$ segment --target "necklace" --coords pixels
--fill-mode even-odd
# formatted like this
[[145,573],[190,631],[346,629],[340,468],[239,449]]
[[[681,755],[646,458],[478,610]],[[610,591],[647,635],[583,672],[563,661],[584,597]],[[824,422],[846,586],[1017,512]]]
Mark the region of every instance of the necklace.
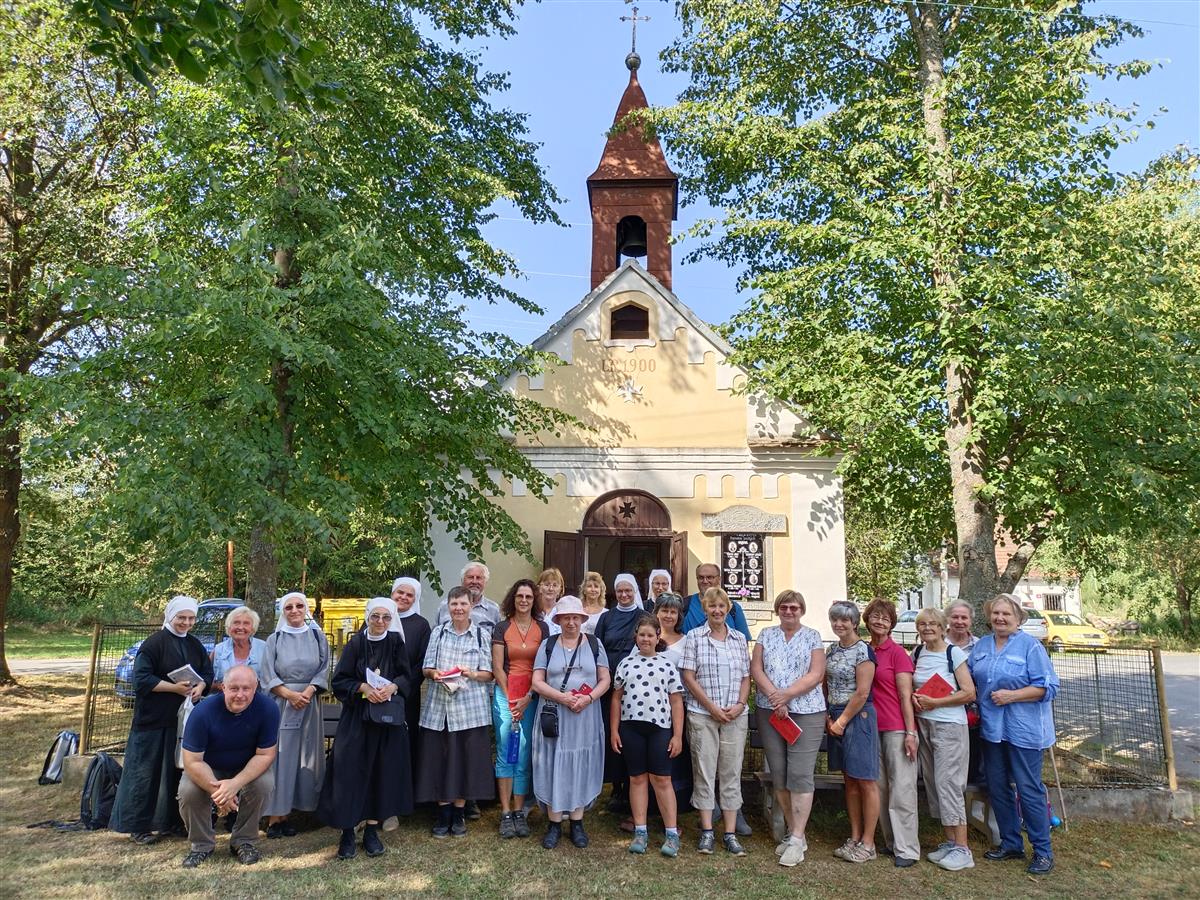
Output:
[[521,646],[523,649],[527,648],[527,636],[533,624],[532,619],[530,621],[522,631],[520,624],[514,619],[514,624],[521,638]]

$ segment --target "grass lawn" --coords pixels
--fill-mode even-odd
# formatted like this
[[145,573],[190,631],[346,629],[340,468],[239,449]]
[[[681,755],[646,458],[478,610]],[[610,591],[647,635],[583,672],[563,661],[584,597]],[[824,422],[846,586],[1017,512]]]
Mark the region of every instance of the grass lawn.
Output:
[[26,626],[11,626],[4,631],[6,656],[13,659],[81,658],[90,656],[92,643],[92,629],[72,629],[59,626],[42,628],[34,628]]
[[[685,853],[677,860],[631,856],[613,815],[590,813],[586,820],[594,843],[582,852],[565,843],[549,854],[535,840],[502,842],[495,836],[496,812],[488,809],[464,839],[436,841],[429,836],[426,813],[420,812],[384,837],[389,852],[384,857],[343,862],[334,859],[336,833],[316,827],[291,839],[262,842],[264,861],[250,868],[239,867],[226,853],[226,837],[218,837],[218,853],[194,872],[178,868],[187,844],[176,839],[143,849],[110,832],[68,833],[24,828],[24,824],[49,818],[72,819],[78,815],[78,797],[60,786],[38,787],[36,781],[46,746],[59,729],[78,725],[83,690],[78,677],[46,676],[23,679],[24,693],[0,692],[0,859],[8,897],[261,897],[505,896],[672,897],[889,897],[1116,896],[1136,898],[1197,896],[1196,872],[1200,870],[1200,837],[1194,828],[1076,822],[1069,834],[1055,833],[1057,868],[1048,878],[1032,879],[1015,863],[988,863],[979,858],[984,844],[976,842],[977,868],[950,874],[926,863],[896,871],[886,859],[856,867],[830,855],[846,836],[846,824],[837,793],[821,797],[810,830],[808,860],[790,871],[776,865],[763,822],[752,816],[757,833],[748,840],[749,857],[735,860],[722,854],[699,857],[691,848],[696,835],[696,814],[683,817]],[[927,821],[921,838],[928,848],[936,844],[939,830]],[[540,815],[534,820],[535,834],[544,823]]]

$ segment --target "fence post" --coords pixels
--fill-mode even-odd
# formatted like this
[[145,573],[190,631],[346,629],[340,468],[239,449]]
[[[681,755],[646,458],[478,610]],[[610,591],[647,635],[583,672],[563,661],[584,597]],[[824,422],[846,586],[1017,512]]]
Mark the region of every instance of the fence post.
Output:
[[1100,760],[1102,764],[1107,764],[1107,742],[1105,736],[1104,713],[1103,709],[1104,705],[1101,684],[1098,662],[1098,654],[1092,653],[1096,696],[1096,704],[1100,745]]
[[85,693],[83,719],[81,729],[81,739],[80,754],[86,754],[89,749],[92,728],[95,679],[101,636],[101,624],[95,623],[93,630],[92,643],[88,676]]
[[1169,713],[1165,688],[1165,682],[1160,648],[1155,644],[1151,649],[1154,677],[1158,703],[1159,722],[1162,734],[1164,753],[1164,760],[1169,790],[1174,791],[1178,790],[1176,764],[1169,718]]

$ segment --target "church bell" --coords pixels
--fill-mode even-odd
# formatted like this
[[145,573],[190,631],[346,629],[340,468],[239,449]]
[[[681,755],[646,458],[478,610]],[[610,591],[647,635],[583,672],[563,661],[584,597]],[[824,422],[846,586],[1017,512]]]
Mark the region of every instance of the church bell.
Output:
[[634,257],[645,257],[647,253],[647,234],[645,221],[641,217],[635,216],[627,216],[619,222],[617,230],[617,241],[618,259],[623,256]]

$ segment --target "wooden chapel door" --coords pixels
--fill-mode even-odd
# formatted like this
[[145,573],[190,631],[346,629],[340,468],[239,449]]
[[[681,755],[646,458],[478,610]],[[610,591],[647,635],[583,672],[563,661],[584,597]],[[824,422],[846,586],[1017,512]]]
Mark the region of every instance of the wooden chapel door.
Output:
[[546,530],[544,533],[543,568],[558,568],[562,573],[565,584],[565,594],[573,594],[578,590],[583,578],[584,539],[581,534]]
[[687,531],[673,533],[671,540],[670,563],[673,590],[684,597],[688,596],[688,554]]

